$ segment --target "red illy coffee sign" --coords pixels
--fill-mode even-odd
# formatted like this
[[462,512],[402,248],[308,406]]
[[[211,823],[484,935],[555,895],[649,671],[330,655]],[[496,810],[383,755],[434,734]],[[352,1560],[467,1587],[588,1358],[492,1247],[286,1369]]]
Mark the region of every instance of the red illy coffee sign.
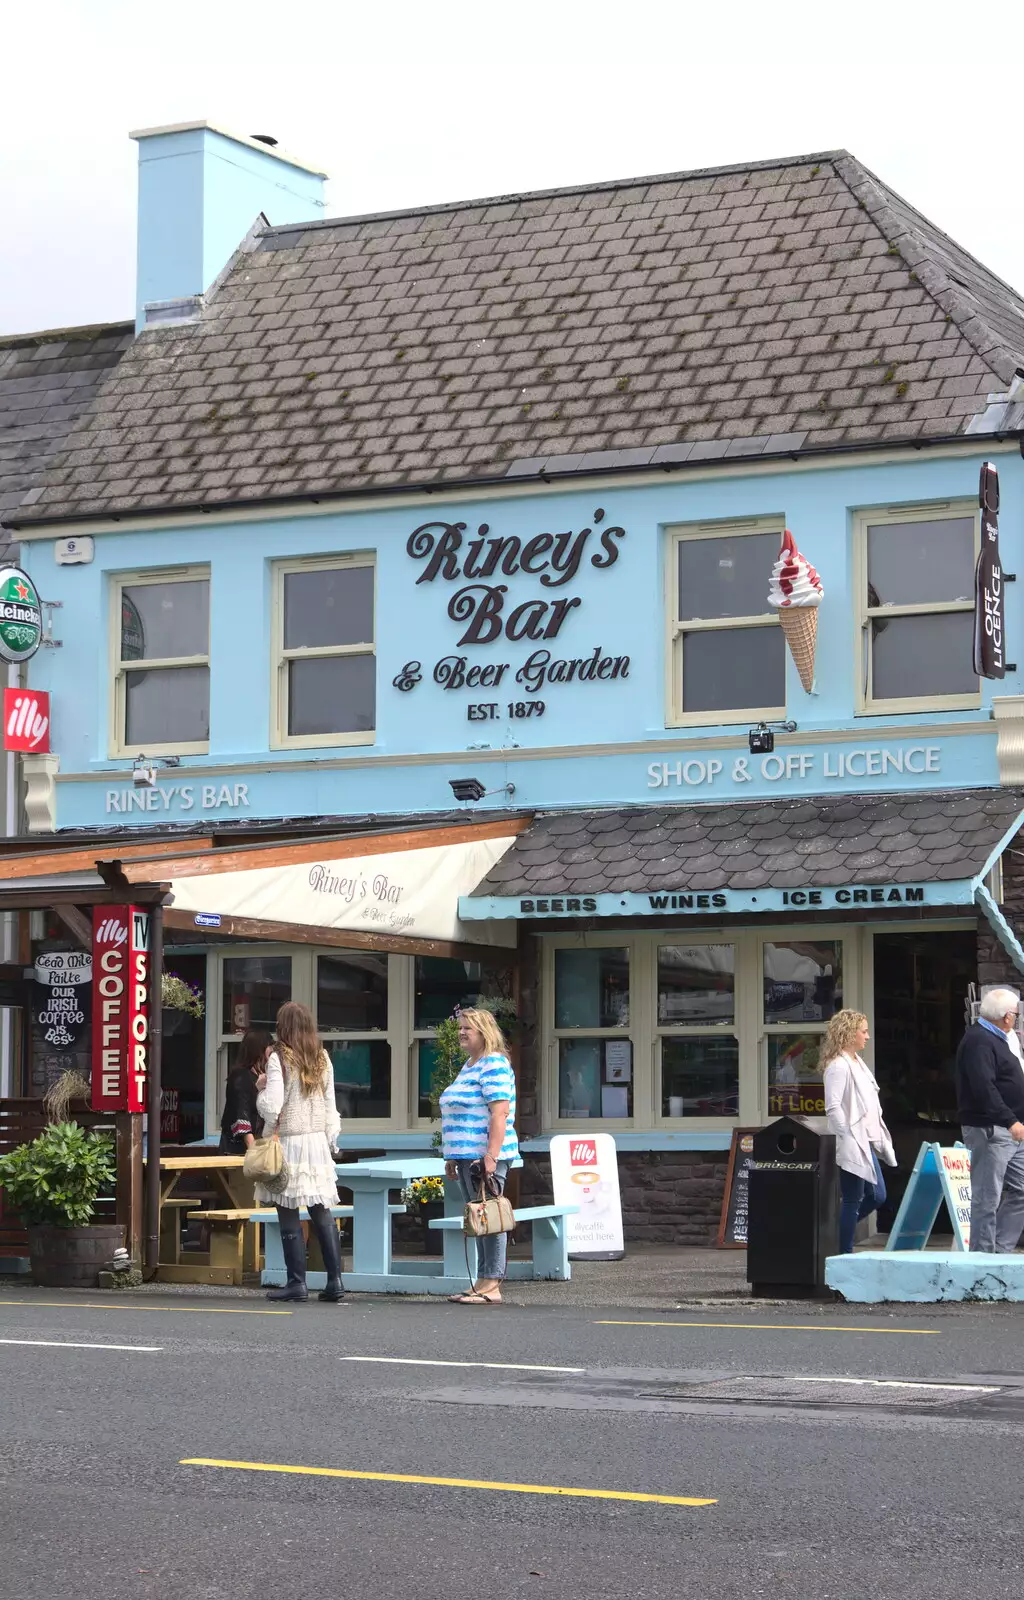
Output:
[[50,753],[50,719],[49,696],[47,692],[33,690],[4,688],[4,750],[28,753]]
[[109,906],[93,908],[93,1001],[92,1106],[93,1110],[143,1112],[146,1107],[149,1039],[148,1012],[150,914],[131,906]]

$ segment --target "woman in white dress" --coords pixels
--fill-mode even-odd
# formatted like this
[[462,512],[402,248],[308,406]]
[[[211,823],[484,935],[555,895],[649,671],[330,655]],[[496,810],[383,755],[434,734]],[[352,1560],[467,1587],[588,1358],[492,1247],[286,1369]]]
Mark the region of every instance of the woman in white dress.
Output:
[[259,1081],[257,1109],[264,1122],[264,1137],[279,1137],[287,1173],[286,1189],[272,1192],[255,1185],[257,1204],[277,1206],[287,1277],[286,1286],[268,1293],[269,1300],[304,1301],[308,1298],[306,1283],[306,1249],[300,1221],[300,1208],[306,1207],[322,1251],[329,1279],[318,1300],[336,1303],[344,1298],[341,1277],[340,1237],[329,1209],[338,1203],[334,1150],[340,1130],[331,1062],[319,1038],[311,1011],[301,1004],[289,1002],[280,1008],[276,1021],[277,1048],[269,1056],[265,1074]]

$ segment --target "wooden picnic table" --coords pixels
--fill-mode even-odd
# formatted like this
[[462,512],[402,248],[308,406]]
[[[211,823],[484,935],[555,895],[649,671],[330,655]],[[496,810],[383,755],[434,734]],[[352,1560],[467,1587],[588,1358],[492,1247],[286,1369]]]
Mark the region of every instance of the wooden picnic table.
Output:
[[[182,1196],[176,1192],[182,1179],[190,1174],[200,1174],[208,1178],[221,1203],[228,1208],[251,1208],[254,1203],[254,1185],[242,1175],[243,1156],[215,1153],[199,1156],[160,1156],[160,1244],[157,1277],[160,1281],[186,1283],[194,1282],[217,1283],[224,1281],[222,1269],[212,1267],[207,1252],[188,1252],[189,1260],[183,1259],[180,1244],[180,1221],[178,1213],[184,1206],[196,1210],[200,1204],[196,1195]],[[244,1271],[255,1273],[259,1271],[258,1230],[251,1229],[246,1232],[243,1262]]]

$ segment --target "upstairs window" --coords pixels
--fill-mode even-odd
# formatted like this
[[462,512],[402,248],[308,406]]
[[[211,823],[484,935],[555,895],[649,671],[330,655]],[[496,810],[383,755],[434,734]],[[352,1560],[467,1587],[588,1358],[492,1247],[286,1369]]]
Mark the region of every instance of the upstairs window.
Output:
[[975,708],[980,703],[979,681],[973,669],[974,575],[979,543],[978,512],[969,504],[917,509],[890,508],[886,511],[860,513],[855,524],[856,579],[859,607],[858,711],[862,713]]
[[115,755],[206,752],[209,747],[209,621],[210,580],[208,568],[131,574],[116,580],[113,591],[114,691],[112,748]]
[[765,518],[744,523],[704,524],[670,530],[668,580],[669,612],[667,724],[679,726],[781,719],[785,715],[786,643],[776,615],[767,605],[769,579],[778,554],[783,525],[782,520]]
[[275,598],[274,743],[277,748],[373,743],[375,735],[375,569],[371,555],[278,563],[275,569]]

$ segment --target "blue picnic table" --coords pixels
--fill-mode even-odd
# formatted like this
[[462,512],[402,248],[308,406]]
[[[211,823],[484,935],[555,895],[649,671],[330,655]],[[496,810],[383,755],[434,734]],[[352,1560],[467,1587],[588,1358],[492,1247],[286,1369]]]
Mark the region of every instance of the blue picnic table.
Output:
[[[467,1288],[467,1243],[458,1223],[461,1219],[465,1202],[458,1182],[445,1179],[445,1219],[442,1260],[394,1257],[392,1247],[392,1216],[404,1208],[390,1204],[391,1193],[422,1177],[444,1177],[444,1161],[436,1157],[378,1157],[336,1167],[339,1185],[352,1191],[353,1269],[342,1272],[346,1289],[361,1292],[416,1294],[451,1294]],[[510,1261],[507,1276],[511,1279],[529,1279],[535,1276],[567,1278],[571,1275],[564,1243],[553,1255],[548,1248],[536,1272],[534,1261]],[[265,1221],[265,1266],[261,1281],[273,1285],[286,1281],[276,1219]],[[558,1227],[558,1218],[577,1207],[541,1209],[546,1225]],[[306,1276],[310,1290],[323,1287],[326,1275],[312,1271]],[[475,1272],[475,1241],[469,1240],[469,1269]],[[532,1212],[525,1211],[522,1220],[532,1220]]]

